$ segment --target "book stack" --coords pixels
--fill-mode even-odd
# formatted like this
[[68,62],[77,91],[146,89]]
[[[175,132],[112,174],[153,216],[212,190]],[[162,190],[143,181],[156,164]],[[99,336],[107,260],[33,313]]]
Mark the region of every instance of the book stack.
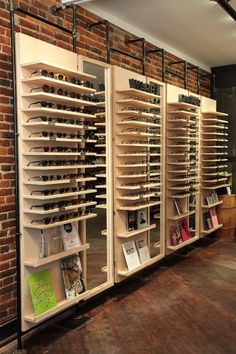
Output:
[[136,211],[127,211],[127,230],[130,231],[131,231],[144,228],[148,226],[147,217],[147,210],[148,209],[144,208]]
[[217,214],[216,209],[215,207],[211,207],[208,212],[203,213],[203,222],[204,228],[205,230],[209,230],[218,226],[219,225],[218,218]]
[[191,238],[190,230],[188,224],[187,219],[185,218],[183,218],[176,224],[170,227],[170,241],[172,246],[175,246],[181,243],[186,241]]

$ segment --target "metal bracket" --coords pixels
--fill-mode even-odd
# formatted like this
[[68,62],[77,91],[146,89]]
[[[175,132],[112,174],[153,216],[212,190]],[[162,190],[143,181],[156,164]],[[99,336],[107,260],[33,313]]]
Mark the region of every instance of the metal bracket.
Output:
[[165,50],[160,48],[156,49],[148,50],[146,52],[146,55],[151,54],[161,54],[162,64],[162,82],[165,82]]
[[200,92],[200,68],[198,66],[190,64],[190,65],[187,66],[187,69],[190,70],[196,70],[197,74],[197,94],[201,93]]
[[137,38],[135,39],[125,40],[125,45],[128,45],[134,43],[141,42],[142,56],[141,58],[135,58],[140,61],[141,61],[142,65],[142,74],[145,75],[145,39],[143,38]]
[[168,63],[167,65],[170,66],[179,64],[183,64],[184,66],[184,74],[183,76],[176,73],[168,69],[166,69],[166,73],[167,72],[173,75],[178,77],[183,80],[184,80],[184,88],[187,89],[187,62],[184,60],[180,60],[178,61],[173,61]]
[[[203,74],[200,73],[199,78],[200,78],[199,81],[199,88],[204,87],[210,90],[211,92],[211,97],[214,98],[215,92],[215,75],[211,73]],[[211,82],[210,85],[205,85],[207,84],[202,83],[201,79],[205,79],[203,78],[210,78]]]
[[110,24],[108,20],[103,20],[96,22],[87,24],[87,29],[90,30],[94,27],[97,26],[104,25],[106,29],[106,47],[107,63],[110,64],[110,31],[109,33],[110,28]]

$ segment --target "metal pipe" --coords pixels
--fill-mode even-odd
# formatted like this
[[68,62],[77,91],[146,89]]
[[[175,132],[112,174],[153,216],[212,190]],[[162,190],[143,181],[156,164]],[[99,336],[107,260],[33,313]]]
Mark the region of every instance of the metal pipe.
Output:
[[165,51],[166,50],[162,49],[162,81],[165,82]]
[[177,61],[169,62],[168,65],[182,64],[186,63],[185,62],[184,60],[179,60],[181,61]]
[[169,73],[184,80],[185,78],[185,77],[177,73],[175,73],[171,71],[168,69],[164,70],[168,73]]
[[35,14],[29,12],[18,7],[14,10],[18,12],[19,12],[36,19],[45,23],[52,26],[57,28],[67,33],[72,34],[73,34],[71,29],[70,31],[69,29],[52,22],[42,17]]
[[187,63],[188,62],[184,61],[184,88],[187,89],[187,74],[188,76],[187,67]]
[[109,21],[105,20],[104,20],[96,22],[92,23],[91,23],[87,25],[87,29],[90,29],[96,26],[105,25],[106,35],[106,51],[107,63],[110,64],[110,38],[109,25],[110,25]]
[[227,0],[216,0],[217,3],[231,16],[234,20],[235,22],[236,20],[236,12],[233,7],[229,4]]
[[76,53],[77,45],[77,35],[76,18],[76,11],[77,7],[78,6],[74,5],[72,7],[73,24],[72,30],[73,44],[73,52]]
[[142,38],[138,38],[136,39],[126,40],[125,43],[126,45],[131,43],[140,42],[138,41],[143,41],[146,39]]
[[17,89],[16,66],[16,60],[15,37],[15,17],[14,4],[13,0],[9,0],[10,23],[11,41],[12,70],[13,92],[13,113],[14,135],[14,155],[15,177],[15,189],[16,203],[15,201],[16,211],[15,217],[16,223],[16,269],[17,291],[17,344],[18,350],[22,350],[22,327],[21,322],[22,318],[21,311],[21,249],[20,240],[21,236],[20,229],[20,218],[19,211],[20,207],[19,198],[19,175],[18,152],[18,128],[17,105]]
[[145,75],[145,40],[143,37],[142,42],[142,74]]
[[139,61],[142,62],[142,58],[139,58],[133,55],[119,49],[111,47],[110,50],[118,53],[129,57],[131,58]]
[[200,94],[200,69],[197,65],[197,94]]

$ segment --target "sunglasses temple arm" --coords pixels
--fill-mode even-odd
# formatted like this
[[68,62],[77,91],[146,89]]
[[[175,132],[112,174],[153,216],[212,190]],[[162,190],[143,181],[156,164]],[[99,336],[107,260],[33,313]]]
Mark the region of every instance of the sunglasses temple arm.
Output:
[[30,77],[34,74],[38,72],[38,70],[34,71],[30,74]]
[[27,166],[29,166],[34,163],[40,163],[42,161],[38,160],[36,161],[32,161],[27,164]]

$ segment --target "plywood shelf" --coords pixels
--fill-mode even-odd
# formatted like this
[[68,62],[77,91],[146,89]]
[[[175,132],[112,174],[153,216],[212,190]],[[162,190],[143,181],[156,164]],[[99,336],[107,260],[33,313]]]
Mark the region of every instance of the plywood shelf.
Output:
[[117,237],[124,238],[128,238],[138,235],[142,233],[150,230],[156,228],[156,224],[151,224],[153,225],[150,225],[146,227],[141,229],[137,229],[129,232],[128,231],[123,233],[119,233],[118,232]]
[[175,221],[180,220],[191,215],[194,215],[195,213],[195,209],[194,211],[190,211],[179,214],[181,215],[168,216],[168,219],[171,220]]
[[85,178],[68,179],[64,179],[52,181],[51,180],[47,181],[33,180],[23,181],[23,184],[28,185],[35,185],[46,186],[50,186],[64,184],[78,182],[96,181],[96,178],[94,177],[89,177]]
[[57,314],[63,311],[76,304],[81,300],[86,297],[86,293],[82,293],[74,298],[66,300],[66,299],[63,300],[57,303],[57,306],[53,308],[38,316],[36,316],[33,314],[25,314],[24,316],[24,320],[27,322],[29,322],[35,325],[40,323]]
[[25,266],[30,267],[37,268],[42,266],[59,260],[69,256],[86,250],[89,249],[89,243],[86,243],[86,244],[76,247],[72,249],[63,251],[59,253],[46,257],[39,259],[37,259],[25,260],[24,263]]
[[121,110],[123,111],[118,111],[117,114],[123,116],[130,116],[140,118],[153,118],[155,119],[160,118],[160,115],[156,114],[143,112],[139,112],[134,110]]
[[79,208],[83,208],[89,206],[93,206],[97,204],[97,202],[88,202],[86,203],[82,203],[69,206],[68,206],[61,208],[55,208],[47,210],[43,210],[43,208],[39,209],[41,208],[23,209],[24,213],[30,214],[41,215],[45,215],[57,213],[70,210],[74,210]]
[[192,108],[196,109],[200,109],[200,106],[198,106],[191,104],[183,102],[168,102],[168,106],[179,107],[177,108],[188,109],[192,109]]
[[73,222],[82,221],[92,218],[96,217],[98,215],[96,214],[92,213],[85,216],[78,217],[70,219],[68,219],[61,221],[49,224],[40,224],[24,223],[23,225],[25,228],[42,230],[51,228]]
[[31,165],[33,166],[23,166],[23,169],[29,171],[44,171],[42,170],[49,171],[65,170],[72,169],[82,169],[95,168],[98,166],[96,165],[72,165],[54,166],[35,166]]
[[87,130],[97,130],[97,128],[86,125],[82,125],[66,123],[56,123],[53,121],[43,122],[45,121],[35,121],[33,122],[28,122],[24,124],[22,124],[23,127],[28,128],[51,128],[49,129],[56,128],[62,128],[70,131]]
[[202,208],[207,209],[211,209],[209,208],[215,207],[223,203],[223,201],[219,201],[214,203],[213,203],[209,205],[207,205],[203,204],[202,207]]
[[130,120],[124,120],[124,121],[116,123],[118,125],[134,126],[147,127],[153,127],[155,128],[160,127],[160,124],[153,123],[147,122],[138,121],[132,120],[128,121]]
[[98,191],[96,189],[92,189],[88,190],[89,189],[81,191],[75,192],[71,192],[58,194],[46,195],[37,195],[33,194],[31,195],[24,195],[23,197],[24,199],[35,200],[43,200],[59,199],[66,198],[71,196],[87,194],[94,193]]
[[23,94],[22,97],[26,99],[31,99],[37,101],[43,101],[57,103],[70,104],[74,106],[96,106],[96,103],[89,101],[77,99],[66,96],[54,94],[43,92],[39,92],[35,93]]
[[158,258],[160,259],[164,257],[161,255],[158,257],[157,256],[152,258],[151,258],[147,261],[143,263],[139,266],[131,270],[126,269],[117,271],[118,275],[122,276],[123,277],[128,277],[147,267],[157,262],[157,258]]
[[215,227],[208,230],[202,230],[202,235],[204,236],[209,234],[223,227],[223,224],[220,224]]
[[96,89],[90,88],[83,85],[78,85],[68,82],[51,78],[50,77],[42,76],[34,76],[30,78],[25,78],[21,79],[22,83],[27,84],[31,86],[36,85],[34,86],[39,87],[41,85],[46,85],[66,89],[71,92],[80,93],[85,93],[83,94],[91,93],[96,94]]
[[[47,152],[40,151],[36,152],[27,152],[23,153],[23,156],[43,156],[41,157],[48,156],[79,156],[83,157],[90,156],[96,156],[96,154],[95,153],[91,153],[73,152]],[[96,166],[95,164],[94,166]]]
[[206,116],[210,116],[225,117],[229,115],[226,113],[215,111],[202,111],[202,115]]
[[154,104],[144,101],[135,99],[131,99],[127,98],[128,99],[122,99],[117,101],[118,104],[124,104],[132,106],[137,107],[148,109],[155,109],[160,108],[160,105],[158,104]]
[[61,66],[55,65],[51,63],[44,61],[32,61],[32,62],[21,64],[22,68],[34,71],[39,70],[47,70],[55,72],[53,73],[58,73],[70,76],[74,78],[74,77],[82,80],[93,80],[97,78],[93,75],[87,74],[77,70],[72,70],[68,68],[65,68]]
[[190,238],[190,239],[179,244],[175,246],[170,246],[172,245],[167,246],[168,249],[172,251],[176,251],[194,242],[200,238],[197,236],[194,237]]
[[131,211],[139,210],[145,208],[154,206],[159,205],[162,203],[160,202],[152,202],[144,204],[143,204],[135,206],[136,205],[131,206],[133,205],[121,206],[116,209],[122,211],[128,210]]
[[156,98],[160,98],[161,96],[151,93],[136,89],[132,88],[128,88],[130,89],[118,90],[117,89],[117,93],[124,94],[124,95],[128,95],[143,99],[149,99]]
[[71,119],[78,118],[76,119],[82,118],[87,120],[91,120],[96,119],[96,115],[85,113],[78,112],[74,111],[70,111],[58,109],[50,108],[38,107],[34,107],[36,108],[24,108],[23,107],[22,112],[33,116],[33,115],[37,114],[38,115],[43,115],[58,116],[56,117],[60,116],[60,118],[66,118],[68,119],[73,118]]

